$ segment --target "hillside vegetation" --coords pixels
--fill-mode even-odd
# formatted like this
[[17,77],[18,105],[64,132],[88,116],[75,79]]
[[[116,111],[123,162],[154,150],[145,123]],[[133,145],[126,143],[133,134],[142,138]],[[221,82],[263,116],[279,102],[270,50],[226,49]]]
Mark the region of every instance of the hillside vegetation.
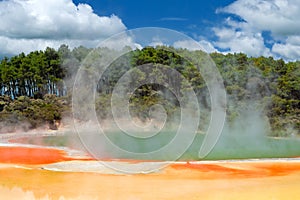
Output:
[[[56,124],[64,117],[71,117],[71,111],[72,89],[76,74],[86,56],[93,50],[81,46],[71,50],[64,44],[57,50],[48,47],[45,51],[36,51],[25,55],[24,53],[10,58],[2,58],[0,65],[0,121],[1,132],[14,131],[22,124],[26,130],[47,124],[53,129],[57,128]],[[229,54],[211,53],[210,56],[215,63],[224,81],[224,85],[227,93],[227,119],[228,123],[232,122],[245,111],[255,109],[259,110],[262,115],[267,118],[271,130],[270,134],[276,136],[284,136],[300,133],[300,61],[286,63],[282,59],[276,60],[271,57],[249,57],[242,53]],[[206,55],[201,51],[191,51],[184,49],[175,49],[169,46],[170,52],[167,48],[155,47],[146,47],[140,50],[133,50],[114,61],[99,79],[97,85],[96,110],[99,117],[103,119],[111,117],[110,99],[114,88],[118,80],[127,70],[134,69],[135,76],[130,80],[143,82],[146,74],[135,67],[149,63],[154,67],[148,73],[155,73],[155,68],[165,64],[178,71],[192,86],[197,96],[201,109],[205,112],[210,110],[210,99],[208,90],[202,77],[195,65],[179,55],[187,55],[199,60],[203,59]],[[149,107],[158,103],[162,104],[169,114],[177,112],[180,106],[174,95],[164,87],[158,84],[146,84],[139,87],[130,98],[130,106],[132,115],[143,120],[150,118]],[[177,89],[179,93],[186,89],[184,81],[179,84],[165,74],[160,74],[161,78]],[[105,48],[97,49],[100,55],[112,51]],[[201,115],[204,121],[209,117]],[[77,120],[84,120],[84,117]]]

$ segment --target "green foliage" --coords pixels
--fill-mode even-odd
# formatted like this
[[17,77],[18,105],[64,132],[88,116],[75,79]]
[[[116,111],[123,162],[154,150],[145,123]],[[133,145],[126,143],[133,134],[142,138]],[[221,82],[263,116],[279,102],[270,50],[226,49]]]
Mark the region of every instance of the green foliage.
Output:
[[1,126],[4,123],[9,126],[13,125],[18,126],[18,123],[28,123],[28,128],[34,128],[38,127],[42,125],[48,124],[50,128],[57,128],[55,123],[61,120],[63,113],[69,109],[65,102],[63,98],[59,98],[54,95],[47,94],[41,99],[34,99],[24,96],[19,96],[16,100],[8,102],[4,109],[0,114],[3,120]]
[[0,64],[0,72],[1,76],[0,81],[0,95],[7,95],[14,99],[18,98],[20,96],[36,97],[39,98],[46,94],[55,94],[61,96],[65,93],[64,92],[62,80],[65,76],[65,72],[60,63],[60,56],[53,48],[48,48],[44,51],[36,51],[32,52],[27,55],[22,53],[9,59],[7,58],[3,59]]
[[[23,53],[10,58],[3,58],[0,63],[0,121],[11,125],[20,121],[27,121],[31,127],[36,127],[45,122],[50,124],[61,119],[63,114],[70,113],[70,104],[72,89],[76,73],[83,62],[87,77],[94,75],[93,63],[101,56],[111,59],[115,52],[106,48],[91,49],[81,46],[70,50],[67,45],[61,45],[57,51],[49,47],[44,51],[34,51],[27,55]],[[131,69],[131,76],[128,81],[129,87],[146,80],[147,74],[136,67],[149,64],[148,74],[155,74],[157,80],[173,87],[175,91],[170,91],[164,86],[160,84],[145,84],[138,87],[130,97],[130,111],[133,116],[143,119],[151,118],[149,110],[153,105],[162,104],[169,115],[177,112],[179,108],[179,103],[176,99],[175,95],[181,96],[184,91],[191,90],[189,83],[197,95],[200,106],[202,110],[201,121],[209,121],[210,99],[209,93],[205,82],[197,67],[192,64],[191,60],[204,65],[201,67],[210,67],[205,65],[206,54],[201,51],[190,51],[186,49],[176,49],[172,47],[157,46],[159,47],[148,47],[131,51],[115,60],[103,74],[97,84],[96,111],[100,119],[111,118],[111,96],[114,88],[119,79]],[[227,94],[227,122],[233,122],[246,109],[257,108],[268,117],[274,135],[280,136],[284,135],[299,134],[300,130],[300,61],[285,63],[282,59],[276,60],[271,57],[249,57],[242,53],[227,54],[211,53],[210,55],[224,80],[224,84]],[[165,71],[160,72],[161,66],[167,66],[179,73],[169,74]],[[104,67],[106,63],[98,63],[100,67]],[[88,54],[90,60],[85,59]]]

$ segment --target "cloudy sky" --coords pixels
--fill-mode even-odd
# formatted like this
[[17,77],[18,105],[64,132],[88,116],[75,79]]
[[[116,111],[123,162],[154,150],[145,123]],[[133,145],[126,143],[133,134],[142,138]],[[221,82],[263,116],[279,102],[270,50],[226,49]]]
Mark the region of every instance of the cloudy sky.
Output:
[[[27,53],[34,50],[42,50],[48,46],[56,48],[64,43],[72,47],[83,45],[91,47],[96,46],[101,41],[116,33],[123,31],[141,27],[160,27],[172,29],[186,34],[196,40],[209,52],[214,51],[225,52],[243,52],[251,56],[271,56],[288,60],[299,60],[300,56],[300,0],[213,0],[207,1],[191,0],[187,1],[173,0],[132,1],[116,0],[16,0],[0,0],[0,56],[17,54],[23,52]],[[181,41],[180,45],[192,49],[196,49],[191,44]]]

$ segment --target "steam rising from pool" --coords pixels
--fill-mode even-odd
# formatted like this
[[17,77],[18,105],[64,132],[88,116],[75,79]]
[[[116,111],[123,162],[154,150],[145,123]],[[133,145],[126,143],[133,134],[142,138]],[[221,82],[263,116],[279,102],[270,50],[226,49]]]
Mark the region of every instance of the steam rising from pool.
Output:
[[[299,156],[300,152],[297,140],[267,138],[271,130],[266,116],[256,104],[257,95],[245,101],[248,105],[239,111],[239,115],[233,120],[227,120],[224,126],[225,114],[228,106],[239,106],[226,104],[227,98],[222,79],[210,57],[203,52],[196,51],[187,56],[182,54],[178,51],[165,47],[156,47],[177,54],[195,65],[205,80],[207,90],[206,97],[210,102],[207,106],[201,105],[202,102],[198,100],[194,101],[193,92],[180,96],[176,89],[186,82],[174,81],[178,84],[173,88],[168,80],[164,80],[162,75],[168,75],[172,77],[180,77],[169,71],[166,66],[153,63],[136,67],[135,69],[131,69],[131,62],[127,60],[121,62],[115,70],[124,71],[114,89],[111,102],[111,112],[106,119],[102,119],[95,111],[95,100],[98,94],[96,92],[99,81],[102,77],[120,57],[124,58],[131,50],[127,48],[116,50],[108,48],[99,48],[92,52],[82,64],[75,81],[73,95],[73,110],[75,119],[83,119],[82,123],[75,120],[75,127],[81,142],[88,152],[98,159],[114,158],[121,159],[166,160],[238,159]],[[131,115],[129,108],[130,98],[139,87],[148,83],[164,85],[169,91],[165,90],[163,95],[169,100],[173,98],[186,103],[179,103],[182,110],[176,111],[174,116],[167,115],[162,105],[156,105],[149,108],[151,117],[146,120],[134,119]],[[167,38],[179,40],[177,37],[173,38],[171,33],[166,34],[163,30],[155,30],[157,35],[161,34]],[[249,91],[255,94],[256,84],[250,84],[251,74],[249,74],[248,81]],[[144,34],[142,40],[149,43],[149,36],[153,35],[153,29]],[[143,29],[136,32],[128,32],[123,34],[132,34],[139,40],[140,35],[135,33],[143,32]],[[189,104],[185,102],[193,98]],[[141,76],[147,81],[142,81]],[[107,45],[111,42],[109,38]],[[200,110],[199,114],[197,106]]]
[[[185,78],[180,78],[181,74],[175,71],[168,66],[154,63],[138,66],[137,69],[131,69],[131,63],[129,58],[122,60],[132,49],[120,47],[116,49],[104,48],[105,44],[111,44],[109,39],[108,42],[91,52],[82,63],[80,69],[70,73],[72,80],[65,80],[69,87],[73,83],[73,119],[64,119],[64,124],[70,124],[63,136],[43,136],[38,142],[45,145],[54,146],[65,146],[83,151],[98,159],[131,159],[172,161],[177,160],[203,160],[234,159],[295,157],[300,155],[300,141],[296,138],[272,138],[268,136],[271,131],[268,119],[262,111],[264,109],[256,105],[257,94],[247,100],[248,106],[239,111],[239,115],[233,120],[227,120],[224,125],[225,114],[230,106],[237,107],[237,105],[226,104],[227,100],[234,96],[226,96],[222,78],[218,73],[209,55],[199,51],[190,52],[190,56],[184,55],[178,50],[166,47],[157,47],[169,52],[177,54],[196,66],[205,80],[207,93],[202,94],[201,98],[206,98],[210,103],[202,106],[199,94],[195,94],[192,86],[186,87],[187,91],[183,95],[176,90],[182,85],[187,84]],[[164,104],[156,104],[149,108],[149,118],[143,119],[131,116],[129,103],[130,98],[139,87],[148,83],[163,85],[165,90],[158,91],[155,95],[159,95],[174,104],[180,104],[179,108],[170,116],[164,108]],[[110,104],[110,112],[105,119],[95,112],[96,108],[95,102],[98,97],[97,89],[99,81],[105,73],[109,74],[111,70],[117,70],[124,71],[115,87]],[[172,45],[172,42],[187,39],[194,41],[181,34],[173,33],[164,29],[149,30],[138,29],[138,30],[122,33],[119,38],[126,38],[134,35],[137,42],[141,41],[145,44],[151,44],[153,34],[161,34],[162,38],[167,38],[166,44]],[[251,73],[247,84],[253,96],[258,86],[250,82]],[[164,75],[169,75],[168,78],[175,80],[174,86],[167,80],[163,79]],[[122,62],[115,68],[111,69],[111,65],[117,64],[120,58]],[[25,142],[36,143],[38,141],[29,139]],[[144,82],[139,79],[145,75]],[[117,108],[113,105],[122,105]]]

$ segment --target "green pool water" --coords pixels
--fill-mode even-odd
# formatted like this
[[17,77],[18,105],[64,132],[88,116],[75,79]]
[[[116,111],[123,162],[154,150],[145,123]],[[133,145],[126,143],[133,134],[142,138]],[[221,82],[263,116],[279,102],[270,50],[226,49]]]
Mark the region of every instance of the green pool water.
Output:
[[[235,135],[227,134],[221,136],[211,152],[204,158],[199,159],[198,153],[204,138],[204,134],[196,134],[196,136],[187,150],[180,156],[178,160],[213,160],[236,159],[268,158],[281,158],[300,157],[300,140],[296,138],[282,138],[260,137],[255,137],[242,135]],[[129,152],[147,154],[147,152],[151,152],[164,147],[166,145],[176,136],[175,132],[170,131],[166,131],[160,133],[154,137],[144,139],[132,137],[120,132],[111,132],[104,135],[110,142],[119,148]],[[34,137],[21,140],[24,143],[36,144],[48,146],[71,147],[69,148],[84,150],[84,146],[77,134],[68,134],[61,136],[56,136]],[[100,141],[95,141],[96,146],[89,150],[93,150],[93,148],[103,152],[99,157],[108,158],[133,159],[143,159],[143,156],[129,156],[113,149],[106,143],[101,141]],[[161,160],[173,160],[177,149],[175,148],[166,154],[151,157],[150,159]],[[93,133],[87,133],[88,141],[95,140]],[[149,159],[149,157],[145,157],[145,159]]]

